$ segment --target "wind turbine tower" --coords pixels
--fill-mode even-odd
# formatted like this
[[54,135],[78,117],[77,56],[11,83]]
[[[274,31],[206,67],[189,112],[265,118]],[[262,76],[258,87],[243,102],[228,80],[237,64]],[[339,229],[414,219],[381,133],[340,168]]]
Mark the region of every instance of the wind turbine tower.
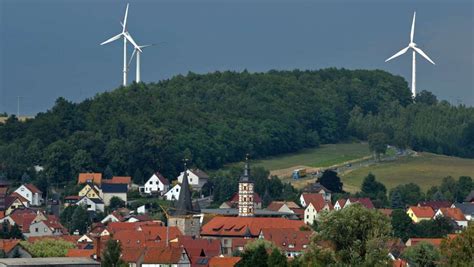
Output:
[[141,80],[141,73],[140,60],[142,52],[141,52],[144,48],[156,45],[157,44],[150,44],[148,45],[136,46],[133,51],[129,62],[128,65],[130,65],[135,55],[136,55],[136,81],[138,84]]
[[418,48],[416,43],[414,43],[414,32],[415,26],[416,12],[414,12],[411,29],[410,40],[410,42],[407,47],[404,48],[386,60],[384,61],[387,62],[405,53],[410,49],[412,49],[412,84],[411,88],[412,92],[412,97],[415,98],[416,96],[416,53],[418,53],[427,60],[434,65],[436,64],[419,48]]

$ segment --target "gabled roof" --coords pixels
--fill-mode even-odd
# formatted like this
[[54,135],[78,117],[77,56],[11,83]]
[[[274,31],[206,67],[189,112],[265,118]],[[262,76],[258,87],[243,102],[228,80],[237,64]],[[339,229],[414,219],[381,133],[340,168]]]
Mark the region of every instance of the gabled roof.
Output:
[[424,201],[419,203],[418,202],[418,206],[423,207],[423,206],[427,206],[431,207],[435,211],[441,208],[449,208],[452,204],[451,202],[447,201]]
[[410,206],[409,209],[410,211],[410,208],[417,218],[432,218],[435,214],[434,210],[430,207],[428,206],[424,207]]
[[209,262],[209,267],[231,267],[236,265],[241,259],[241,257],[212,257]]
[[469,202],[466,202],[462,203],[455,203],[451,206],[458,208],[462,211],[464,215],[469,215],[474,216],[474,203]]
[[90,190],[86,192],[87,195],[91,190],[95,192],[94,193],[97,195],[100,195],[99,188],[94,184],[90,183],[86,183],[84,186],[84,188],[87,187],[91,188],[89,189]]
[[145,252],[145,248],[127,247],[127,248],[122,250],[122,253],[121,258],[124,262],[129,263],[134,263],[138,262],[140,258]]
[[156,224],[154,225],[147,225],[141,226],[142,232],[146,235],[148,240],[159,240],[166,241],[167,232],[168,230],[168,236],[169,240],[172,240],[177,238],[181,238],[183,234],[181,232],[178,227],[172,226],[167,227]]
[[316,183],[311,183],[306,185],[303,189],[303,192],[310,193],[319,193],[323,190],[327,193],[332,193],[332,191],[328,189],[319,183],[315,182]]
[[370,198],[349,198],[349,199],[352,205],[354,203],[359,203],[368,209],[373,209],[375,208]]
[[118,240],[123,248],[130,247],[136,248],[139,247],[144,247],[146,242],[147,238],[144,232],[135,230],[122,230],[114,233],[113,238],[113,239]]
[[8,253],[10,252],[19,244],[21,240],[17,239],[0,239],[0,250],[5,251],[3,252]]
[[[10,196],[12,195],[5,197],[5,208],[7,208],[11,206],[17,199],[21,202],[22,202],[20,198],[15,196]],[[23,204],[22,205],[23,207]]]
[[[208,257],[212,257],[217,256],[221,254],[221,241],[216,239],[209,239],[193,238],[189,236],[182,236],[178,238],[178,246],[181,246],[185,248],[190,258],[193,259],[203,256]],[[192,263],[195,264],[194,260]]]
[[102,184],[101,189],[103,193],[127,193],[128,189],[127,184]]
[[333,205],[329,202],[325,202],[324,200],[321,201],[320,200],[314,201],[307,203],[307,209],[310,205],[318,212],[322,211],[326,206],[327,204],[327,208],[330,210],[332,210],[334,209]]
[[23,196],[16,192],[13,192],[9,195],[12,197],[14,197],[18,198],[21,202],[29,202],[29,200],[23,197]]
[[307,206],[308,205],[312,202],[312,203],[321,202],[325,202],[324,198],[321,194],[317,193],[303,193],[302,196],[303,199]]
[[231,217],[215,216],[208,223],[202,226],[201,231],[201,236],[227,236],[244,237],[249,230],[251,236],[256,237],[258,236],[262,228],[286,228],[299,229],[300,227],[305,225],[303,221],[299,220],[291,220],[283,218],[257,217]]
[[203,171],[197,168],[193,168],[195,169],[191,169],[190,172],[191,172],[201,179],[208,179],[209,177],[209,175]]
[[104,179],[102,180],[102,184],[124,184],[131,185],[132,183],[131,177],[129,176],[115,176],[110,179]]
[[292,251],[296,252],[303,251],[308,245],[311,241],[311,238],[314,232],[312,231],[302,231],[298,229],[288,228],[289,229],[283,228],[264,228],[260,231],[264,239],[273,243],[283,251]]
[[78,184],[81,184],[89,182],[87,181],[89,180],[95,184],[100,185],[101,185],[102,181],[102,173],[80,173],[78,179]]
[[158,178],[161,183],[165,185],[169,185],[170,184],[168,179],[167,179],[159,172],[155,172],[154,175]]
[[285,205],[290,209],[296,209],[300,208],[295,202],[291,201],[272,201],[267,208],[268,210],[277,211],[284,205]]
[[42,194],[42,192],[34,185],[30,183],[28,184],[23,185],[34,194],[35,193]]
[[345,204],[347,201],[347,199],[346,199],[340,198],[342,199],[338,199],[335,203],[336,204],[334,205],[339,204],[340,208],[344,208]]
[[148,264],[176,264],[180,261],[181,257],[182,254],[184,250],[183,248],[169,247],[151,247],[151,248],[146,249],[144,258],[143,263]]
[[446,217],[450,218],[456,221],[466,221],[466,219],[462,211],[458,208],[440,208],[440,212]]
[[22,232],[29,232],[29,227],[34,219],[36,218],[37,214],[34,210],[28,209],[16,209],[9,215],[12,220],[22,229]]

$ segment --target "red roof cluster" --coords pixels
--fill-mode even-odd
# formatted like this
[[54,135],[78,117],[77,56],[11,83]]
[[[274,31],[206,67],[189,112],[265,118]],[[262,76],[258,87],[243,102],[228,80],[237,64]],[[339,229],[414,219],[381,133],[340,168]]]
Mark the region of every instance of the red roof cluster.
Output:
[[465,221],[467,220],[464,215],[462,211],[458,208],[440,208],[440,211],[443,215],[444,216],[452,219],[456,221]]
[[427,206],[422,207],[414,206],[410,206],[409,209],[411,209],[415,216],[419,218],[432,218],[435,214],[434,210],[431,207]]
[[304,250],[310,242],[314,231],[302,231],[298,229],[288,228],[263,228],[260,235],[266,240],[272,242],[277,246],[284,251],[294,251],[296,252]]

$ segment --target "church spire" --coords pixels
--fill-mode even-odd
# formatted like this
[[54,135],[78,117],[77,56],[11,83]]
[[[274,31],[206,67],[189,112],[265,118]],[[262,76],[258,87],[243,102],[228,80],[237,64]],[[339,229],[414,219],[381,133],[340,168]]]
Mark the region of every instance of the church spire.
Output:
[[249,155],[247,153],[245,161],[245,165],[243,174],[240,178],[239,183],[239,188],[238,192],[239,196],[238,208],[239,216],[243,216],[246,217],[250,216],[254,216],[255,211],[254,196],[254,185],[250,178]]
[[244,170],[243,174],[240,178],[240,181],[243,182],[249,182],[250,180],[250,175],[249,158],[249,154],[246,154]]
[[187,215],[193,213],[194,209],[193,208],[191,196],[191,192],[189,184],[187,172],[188,172],[187,167],[187,159],[183,159],[184,171],[181,187],[178,200],[176,203],[174,215]]

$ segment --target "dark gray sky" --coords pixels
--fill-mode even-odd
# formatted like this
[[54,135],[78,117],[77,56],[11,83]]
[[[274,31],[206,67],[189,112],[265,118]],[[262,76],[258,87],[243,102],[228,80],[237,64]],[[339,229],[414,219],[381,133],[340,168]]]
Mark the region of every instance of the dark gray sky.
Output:
[[[139,44],[167,42],[163,45],[145,50],[142,57],[142,80],[155,81],[191,71],[205,73],[217,70],[233,70],[266,71],[272,69],[316,69],[330,67],[381,69],[400,75],[411,81],[411,56],[407,54],[389,63],[383,61],[408,44],[413,11],[417,11],[415,42],[438,64],[434,66],[419,57],[417,63],[417,89],[433,91],[439,98],[474,106],[474,40],[473,1],[465,0],[430,1],[426,0],[398,1],[380,0],[374,1],[226,1],[130,1],[128,30]],[[58,97],[63,96],[69,100],[78,101],[104,91],[111,90],[119,86],[122,78],[122,42],[117,42],[107,46],[99,46],[99,43],[120,32],[126,1],[116,1],[0,0],[0,110],[16,114],[17,96],[21,96],[21,114],[31,114],[49,109]],[[134,79],[134,65],[128,79]]]

